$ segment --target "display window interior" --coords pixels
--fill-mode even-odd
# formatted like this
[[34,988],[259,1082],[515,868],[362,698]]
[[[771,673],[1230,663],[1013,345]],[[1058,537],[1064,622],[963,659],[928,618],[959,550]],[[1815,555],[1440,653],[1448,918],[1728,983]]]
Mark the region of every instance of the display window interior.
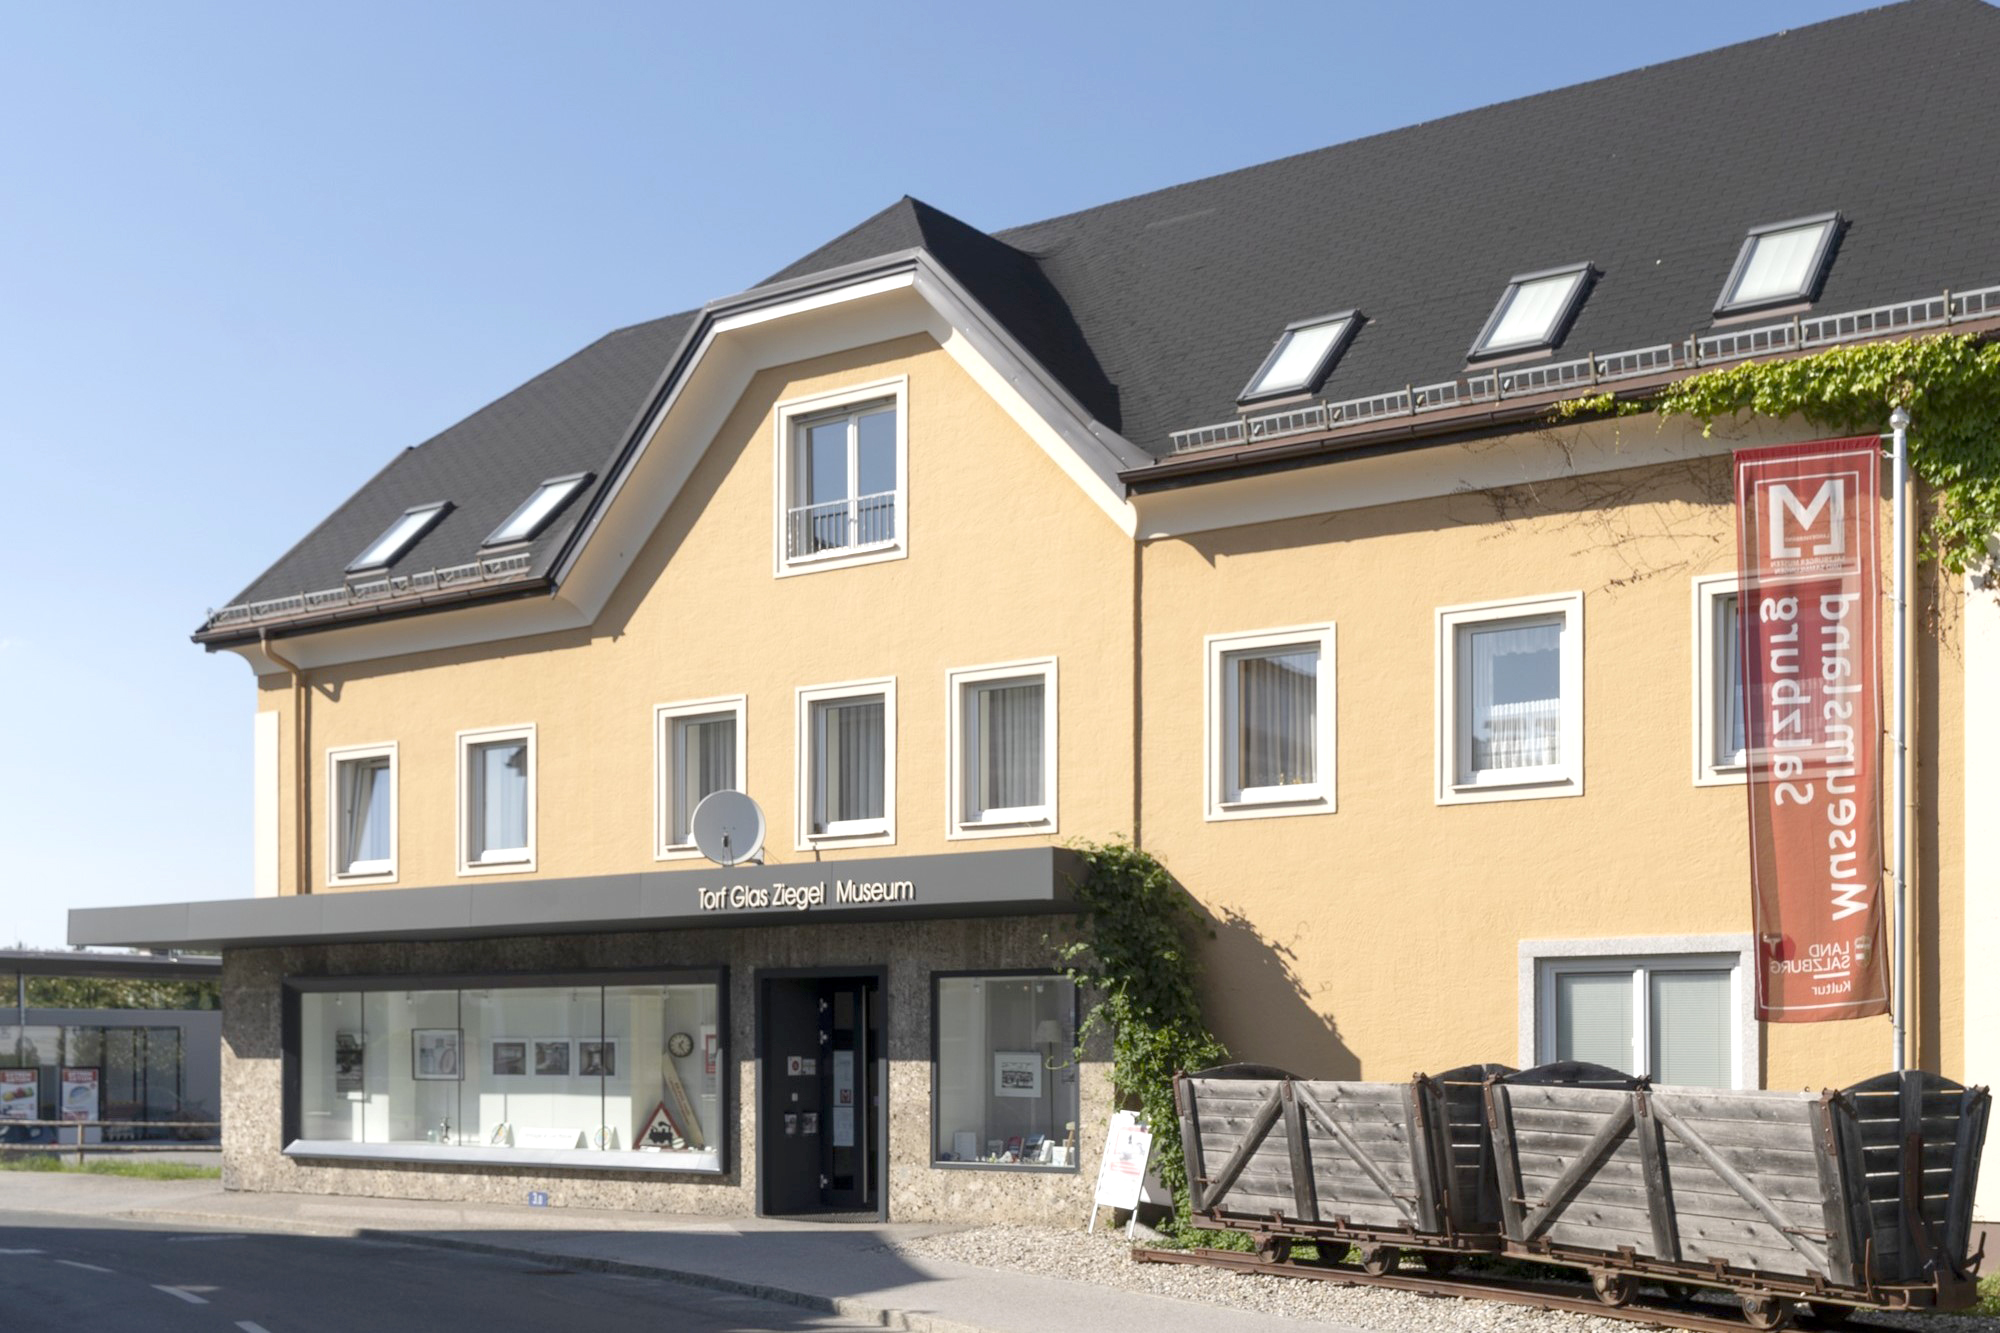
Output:
[[1021,1169],[1038,1168],[1074,1169],[1077,1163],[1079,1100],[1078,1065],[1075,1057],[1076,993],[1072,982],[1053,974],[939,977],[936,982],[936,1042],[933,1162]]
[[706,977],[649,984],[532,986],[466,985],[451,989],[313,990],[299,995],[297,1138],[287,1151],[338,1155],[548,1162],[587,1166],[720,1172],[724,1164],[726,1062],[717,980]]

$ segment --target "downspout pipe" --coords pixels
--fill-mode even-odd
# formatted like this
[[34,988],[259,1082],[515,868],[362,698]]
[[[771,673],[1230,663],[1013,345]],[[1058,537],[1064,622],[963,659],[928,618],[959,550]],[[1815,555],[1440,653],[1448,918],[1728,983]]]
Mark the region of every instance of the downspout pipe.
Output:
[[1907,1018],[1909,951],[1907,936],[1907,885],[1906,881],[1908,818],[1907,662],[1910,565],[1907,540],[1908,482],[1907,434],[1912,415],[1900,404],[1892,412],[1892,518],[1893,618],[1890,723],[1892,783],[1891,887],[1892,895],[1892,1015],[1893,1070],[1903,1073],[1907,1064]]
[[259,631],[259,649],[266,657],[289,673],[292,690],[295,854],[294,894],[303,895],[311,893],[309,831],[308,709],[309,703],[304,670],[275,649],[267,629]]

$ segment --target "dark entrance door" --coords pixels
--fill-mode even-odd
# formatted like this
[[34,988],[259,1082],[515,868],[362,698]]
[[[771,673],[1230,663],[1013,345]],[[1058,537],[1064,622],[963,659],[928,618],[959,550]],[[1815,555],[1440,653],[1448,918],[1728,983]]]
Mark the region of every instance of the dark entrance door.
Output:
[[760,1026],[759,1190],[765,1214],[854,1213],[877,1214],[881,1212],[884,1064],[882,980],[879,974],[765,975],[760,979]]

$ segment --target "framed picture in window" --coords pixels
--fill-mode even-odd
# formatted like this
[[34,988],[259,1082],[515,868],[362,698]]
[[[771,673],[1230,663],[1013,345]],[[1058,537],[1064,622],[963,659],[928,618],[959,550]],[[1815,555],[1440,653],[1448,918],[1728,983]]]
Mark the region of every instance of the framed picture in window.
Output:
[[490,1044],[490,1064],[491,1074],[496,1077],[525,1076],[528,1072],[528,1041],[518,1038],[494,1038]]
[[549,1076],[566,1077],[570,1075],[574,1066],[572,1055],[572,1044],[568,1038],[545,1038],[532,1041],[533,1074],[537,1076]]
[[613,1077],[617,1074],[616,1039],[583,1039],[578,1042],[578,1074],[587,1077]]
[[994,1055],[993,1094],[1002,1097],[1039,1098],[1042,1094],[1042,1055],[1038,1052],[1018,1052],[996,1051]]
[[364,1075],[364,1047],[361,1032],[343,1030],[335,1033],[334,1052],[335,1090],[338,1095],[358,1095],[363,1091]]
[[455,1029],[412,1029],[413,1078],[420,1081],[456,1081],[462,1079],[463,1071],[461,1055],[462,1031]]

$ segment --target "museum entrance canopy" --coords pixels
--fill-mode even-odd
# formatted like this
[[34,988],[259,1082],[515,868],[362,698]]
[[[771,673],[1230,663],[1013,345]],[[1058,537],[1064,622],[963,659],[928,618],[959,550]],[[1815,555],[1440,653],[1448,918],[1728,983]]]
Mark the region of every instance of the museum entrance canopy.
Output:
[[1073,884],[1083,871],[1082,857],[1066,848],[1045,848],[698,869],[496,883],[453,883],[429,887],[71,910],[69,944],[184,949],[216,949],[304,944],[636,931],[727,926],[807,924],[818,920],[887,921],[1065,913],[1077,910]]

